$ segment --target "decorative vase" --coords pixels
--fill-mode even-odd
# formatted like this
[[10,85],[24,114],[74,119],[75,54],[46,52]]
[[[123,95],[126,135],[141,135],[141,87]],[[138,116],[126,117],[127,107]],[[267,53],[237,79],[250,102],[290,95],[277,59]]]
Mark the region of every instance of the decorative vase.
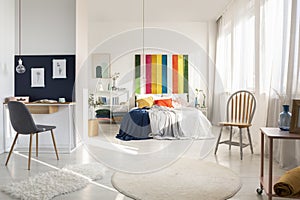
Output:
[[291,118],[291,113],[289,111],[289,105],[283,105],[283,111],[280,113],[279,118],[279,128],[284,131],[289,131]]

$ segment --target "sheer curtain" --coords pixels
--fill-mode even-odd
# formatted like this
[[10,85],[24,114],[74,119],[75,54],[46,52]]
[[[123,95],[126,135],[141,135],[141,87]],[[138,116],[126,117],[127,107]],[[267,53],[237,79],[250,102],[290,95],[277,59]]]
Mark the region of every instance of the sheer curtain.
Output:
[[215,85],[214,89],[213,106],[214,110],[212,118],[212,122],[215,124],[225,119],[225,110],[226,102],[230,94],[235,91],[241,89],[247,89],[253,91],[254,80],[255,76],[254,71],[254,62],[255,34],[254,29],[255,25],[254,4],[254,0],[240,0],[234,1],[229,5],[227,10],[217,22],[218,26],[216,56]]
[[[236,90],[245,89],[252,91],[256,97],[258,105],[253,121],[252,133],[259,133],[259,127],[266,126],[278,126],[278,116],[282,109],[282,104],[286,103],[291,105],[291,99],[299,97],[299,13],[299,6],[300,2],[296,0],[285,1],[279,0],[233,0],[217,23],[218,27],[215,82],[213,101],[214,104],[213,109],[212,122],[215,124],[221,120],[224,120],[226,101],[229,95]],[[282,151],[283,145],[279,144],[281,148],[277,148],[277,159],[280,163],[284,157],[290,160],[285,154],[290,150],[294,155],[296,151],[300,152],[300,147],[295,146],[289,144],[289,147]],[[259,147],[260,141],[259,134],[253,134],[254,152],[261,152]],[[281,164],[284,167],[283,161]]]
[[[255,6],[255,0],[234,0],[228,7],[222,16],[217,22],[218,27],[217,38],[216,58],[215,83],[213,101],[212,123],[217,125],[219,121],[225,120],[226,112],[226,104],[227,100],[232,93],[238,90],[244,89],[255,93],[255,49],[256,45],[255,42],[256,36],[255,29],[256,25]],[[259,152],[259,134],[252,134],[252,140],[255,153]],[[253,125],[250,129],[251,133],[255,133],[259,131],[259,123],[256,122],[258,114],[256,108],[256,113],[253,120]],[[238,130],[234,130],[234,138],[238,136]],[[244,131],[243,139],[246,139],[247,137]]]
[[[276,127],[278,126],[278,116],[282,109],[282,105],[285,104],[292,105],[292,99],[299,98],[300,91],[299,90],[299,35],[300,3],[296,0],[291,1],[271,0],[265,0],[261,2],[261,46],[260,52],[261,56],[260,65],[261,87],[264,92],[269,92],[267,111],[268,115],[267,122],[267,126]],[[284,140],[274,140],[274,159],[279,163],[281,167],[288,169],[300,165],[300,142],[295,140],[288,141]]]
[[289,43],[291,32],[290,33],[291,23],[291,1],[273,0],[261,0],[260,12],[261,14],[260,19],[260,72],[259,70],[260,78],[260,88],[262,93],[267,93],[269,98],[268,105],[268,113],[267,126],[277,126],[278,115],[281,109],[280,105],[289,103],[286,95],[287,87],[288,57],[289,59]]

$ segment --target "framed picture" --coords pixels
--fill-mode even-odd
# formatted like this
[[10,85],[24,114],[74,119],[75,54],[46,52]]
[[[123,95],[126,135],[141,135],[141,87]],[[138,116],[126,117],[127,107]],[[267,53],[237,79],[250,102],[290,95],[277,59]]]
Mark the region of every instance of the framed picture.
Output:
[[67,78],[66,71],[66,59],[53,59],[52,68],[52,78],[55,79],[63,79]]
[[300,133],[300,100],[295,100],[294,98],[292,108],[292,114],[290,128],[290,132],[293,133]]
[[106,53],[94,53],[96,54],[92,54],[92,77],[95,78],[110,78],[111,74],[110,65],[110,54]]
[[31,87],[45,87],[44,78],[44,68],[31,68]]

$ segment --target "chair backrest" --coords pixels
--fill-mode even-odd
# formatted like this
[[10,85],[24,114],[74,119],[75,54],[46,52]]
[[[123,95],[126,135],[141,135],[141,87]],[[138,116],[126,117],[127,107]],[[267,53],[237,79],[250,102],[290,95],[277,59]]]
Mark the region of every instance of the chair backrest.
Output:
[[11,123],[14,129],[17,133],[24,134],[28,134],[37,132],[38,129],[37,128],[30,112],[26,106],[25,107],[24,103],[16,101],[10,101],[9,103],[8,101],[8,106],[10,118]]
[[251,124],[253,116],[255,112],[256,106],[256,100],[254,96],[251,92],[245,90],[241,90],[232,94],[229,98],[227,102],[227,121],[229,122],[242,123]]

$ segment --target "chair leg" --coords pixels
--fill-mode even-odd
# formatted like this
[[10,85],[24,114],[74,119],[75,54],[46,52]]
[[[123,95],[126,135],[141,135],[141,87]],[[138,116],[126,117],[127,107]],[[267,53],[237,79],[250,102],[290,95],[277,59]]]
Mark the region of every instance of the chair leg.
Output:
[[38,133],[36,133],[36,157],[38,157]]
[[230,126],[230,132],[229,145],[229,150],[231,150],[232,134],[232,126]]
[[251,137],[249,127],[247,127],[247,130],[250,147],[252,155],[253,153],[253,149]]
[[220,130],[219,136],[216,144],[215,152],[214,152],[216,155],[218,148],[218,146],[220,141],[223,128],[223,125]]
[[240,136],[240,159],[243,160],[243,149],[242,136],[242,128],[239,128]]
[[28,162],[28,170],[30,170],[31,158],[31,152],[32,142],[32,138],[33,134],[31,132],[30,137],[29,149]]
[[54,134],[52,129],[51,131],[52,139],[55,151],[57,159],[58,161],[59,159],[58,152],[56,146],[56,144]]
[[17,140],[19,134],[17,133],[15,137],[11,147],[10,150],[9,154],[6,161],[5,166],[7,166],[9,160],[11,155],[14,148],[14,146]]

